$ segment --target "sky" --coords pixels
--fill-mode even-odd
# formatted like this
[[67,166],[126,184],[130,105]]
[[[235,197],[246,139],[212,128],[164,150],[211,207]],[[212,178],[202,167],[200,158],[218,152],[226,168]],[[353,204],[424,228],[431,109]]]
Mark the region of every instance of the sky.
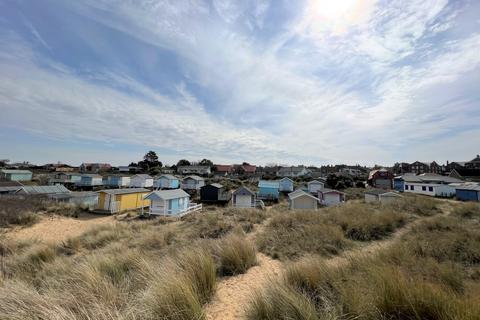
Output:
[[480,151],[480,1],[416,0],[295,0],[73,0],[0,0],[0,158],[41,164],[60,161],[78,165],[83,162],[107,162],[121,166],[140,159],[149,150],[155,150],[164,163],[174,164],[179,159],[199,160],[206,157],[216,163],[237,163],[245,161],[262,165],[270,163],[318,165],[332,163],[363,164],[392,164],[398,161],[463,161],[473,159]]

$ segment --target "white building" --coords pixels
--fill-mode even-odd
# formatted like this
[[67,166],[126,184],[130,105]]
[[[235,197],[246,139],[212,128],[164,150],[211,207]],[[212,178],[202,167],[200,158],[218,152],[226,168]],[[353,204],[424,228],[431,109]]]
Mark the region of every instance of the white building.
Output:
[[205,185],[205,179],[201,177],[194,175],[193,175],[185,177],[182,181],[181,188],[185,190],[198,190]]
[[461,183],[462,181],[455,178],[440,175],[436,174],[426,173],[428,174],[414,175],[405,175],[402,177],[404,185],[403,186],[403,191],[406,192],[425,195],[431,196],[444,197],[451,197],[455,195],[455,186],[449,184]]

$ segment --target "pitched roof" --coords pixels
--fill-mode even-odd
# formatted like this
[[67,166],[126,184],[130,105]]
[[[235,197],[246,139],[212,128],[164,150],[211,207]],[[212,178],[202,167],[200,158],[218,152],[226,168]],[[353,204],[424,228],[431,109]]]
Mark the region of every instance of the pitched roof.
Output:
[[6,174],[32,174],[32,172],[28,170],[19,170],[7,169],[4,169],[0,170],[0,171]]
[[254,165],[242,165],[243,170],[248,173],[255,173],[256,171],[256,166]]
[[182,180],[191,179],[198,181],[201,181],[206,180],[204,178],[196,175],[190,175],[186,177]]
[[253,195],[255,195],[255,193],[251,190],[245,186],[241,186],[232,193],[235,194],[241,191],[242,190],[244,190]]
[[24,186],[20,188],[17,192],[23,191],[27,194],[55,194],[68,193],[72,192],[65,187],[66,186],[60,185],[54,185],[50,186]]
[[137,174],[133,176],[130,178],[138,177],[144,179],[152,179],[154,178],[147,174]]
[[313,180],[309,182],[308,181],[307,185],[314,184],[314,183],[317,184],[323,184],[323,182],[317,180]]
[[465,177],[480,177],[480,169],[465,169],[461,168],[463,169],[454,169],[460,176]]
[[233,169],[233,165],[215,165],[215,168],[217,172],[231,172]]
[[318,190],[318,192],[323,194],[330,193],[334,193],[345,194],[345,193],[338,190],[328,188],[325,188]]
[[222,185],[218,183],[213,183],[209,185],[219,189],[223,188],[223,185]]
[[295,191],[288,194],[288,197],[292,200],[299,197],[303,196],[307,196],[316,200],[318,201],[320,200],[316,197],[300,189],[295,190]]
[[419,182],[419,183],[423,182],[427,183],[427,182],[448,183],[456,183],[463,182],[460,180],[452,177],[439,175],[440,174],[430,173],[423,173],[425,174],[417,175],[404,175],[402,179],[406,182]]
[[460,190],[469,190],[480,191],[480,184],[461,184],[463,185],[456,186],[455,189]]
[[105,193],[113,195],[126,194],[137,193],[146,192],[150,192],[150,190],[143,188],[125,188],[121,189],[110,189],[100,190],[99,193]]
[[154,191],[145,196],[144,199],[151,199],[149,200],[156,199],[167,200],[181,198],[186,197],[190,197],[190,195],[183,190],[181,189],[174,189],[172,190],[166,190]]
[[12,192],[16,192],[21,189],[21,186],[0,186],[0,192],[6,192],[10,193]]
[[262,188],[279,188],[279,181],[275,180],[260,180],[258,184],[258,187]]
[[178,178],[173,175],[169,174],[163,174],[158,176],[157,175],[157,179],[164,178],[171,180],[178,180]]

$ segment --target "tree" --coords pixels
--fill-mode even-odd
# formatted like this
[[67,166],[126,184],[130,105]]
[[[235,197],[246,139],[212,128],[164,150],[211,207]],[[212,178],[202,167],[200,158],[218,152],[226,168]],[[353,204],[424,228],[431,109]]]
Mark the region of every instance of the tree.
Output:
[[202,159],[199,163],[199,165],[204,166],[214,167],[212,166],[214,165],[212,161],[207,159]]
[[143,158],[144,160],[139,162],[138,165],[143,168],[141,169],[148,170],[151,168],[160,167],[162,166],[162,164],[158,159],[158,158],[157,154],[153,151],[148,151]]
[[182,160],[179,160],[176,166],[178,168],[180,166],[189,166],[190,164],[190,162],[189,161],[185,159],[180,159]]

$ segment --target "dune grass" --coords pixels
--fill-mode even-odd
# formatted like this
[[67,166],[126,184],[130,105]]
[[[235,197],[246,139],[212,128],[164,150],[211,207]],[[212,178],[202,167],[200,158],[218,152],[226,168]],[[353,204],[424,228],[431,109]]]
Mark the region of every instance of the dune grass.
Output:
[[326,256],[337,254],[355,245],[355,241],[369,241],[382,239],[388,236],[397,229],[405,225],[410,219],[408,215],[394,210],[388,207],[382,207],[378,205],[358,202],[330,208],[326,208],[316,211],[281,211],[272,213],[273,217],[266,227],[265,232],[259,235],[257,241],[259,250],[275,258],[286,259],[295,259],[307,254],[318,254]]
[[256,253],[256,248],[241,235],[232,234],[221,241],[218,246],[218,257],[220,265],[219,270],[222,275],[235,275],[244,273],[251,267],[257,264]]
[[[77,237],[68,239],[58,244],[49,244],[33,241],[23,243],[1,238],[0,243],[2,262],[0,277],[0,318],[11,319],[192,319],[204,319],[204,306],[214,294],[218,276],[232,275],[245,272],[256,263],[256,252],[254,246],[246,241],[242,228],[217,239],[202,238],[195,224],[190,221],[171,222],[151,220],[123,222],[96,227]],[[237,217],[228,212],[224,219],[251,221],[262,218],[249,213]]]
[[[438,217],[424,221],[407,233],[400,242],[373,255],[356,257],[341,265],[330,264],[318,256],[311,256],[290,264],[281,280],[272,282],[251,302],[247,313],[249,319],[400,319],[458,319],[469,320],[480,319],[480,288],[477,284],[477,273],[480,263],[477,257],[477,251],[480,246],[480,233],[478,225],[462,221],[459,217]],[[277,312],[283,306],[290,306],[279,313]]]

